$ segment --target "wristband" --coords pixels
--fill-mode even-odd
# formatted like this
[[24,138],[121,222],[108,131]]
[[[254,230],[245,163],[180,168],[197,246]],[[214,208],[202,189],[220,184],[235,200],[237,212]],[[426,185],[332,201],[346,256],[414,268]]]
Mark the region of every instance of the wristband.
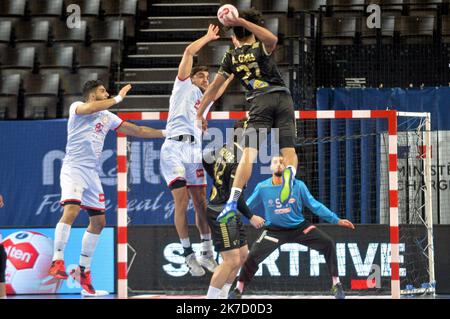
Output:
[[118,95],[114,97],[114,99],[116,102],[117,105],[119,103],[123,100],[122,96]]

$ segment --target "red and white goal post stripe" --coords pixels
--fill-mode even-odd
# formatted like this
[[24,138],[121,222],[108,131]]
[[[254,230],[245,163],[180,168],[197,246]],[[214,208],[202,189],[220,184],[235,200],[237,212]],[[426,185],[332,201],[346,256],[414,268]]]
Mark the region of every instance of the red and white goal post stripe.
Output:
[[[325,110],[321,111],[295,111],[295,119],[387,119],[388,126],[389,160],[389,190],[390,224],[391,264],[391,292],[392,298],[400,298],[399,235],[398,200],[397,142],[397,117],[417,117],[425,119],[425,173],[424,171],[426,185],[431,185],[431,130],[430,113],[418,112],[398,112],[394,110]],[[127,137],[123,134],[117,133],[117,192],[118,203],[117,222],[117,290],[119,298],[128,298],[127,265],[127,150]],[[124,120],[167,120],[169,112],[119,112],[118,116]],[[207,119],[216,120],[240,119],[249,112],[211,112],[207,115]],[[432,224],[432,202],[431,187],[426,188],[425,202],[428,224]],[[431,246],[429,259],[430,265],[430,279],[434,280],[434,269],[433,250]],[[428,242],[432,242],[432,235],[429,231]]]

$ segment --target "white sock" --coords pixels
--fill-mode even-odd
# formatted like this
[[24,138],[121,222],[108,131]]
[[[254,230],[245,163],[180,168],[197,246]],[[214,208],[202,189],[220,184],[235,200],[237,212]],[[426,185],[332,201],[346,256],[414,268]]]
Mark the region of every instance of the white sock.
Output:
[[229,283],[225,283],[222,289],[221,290],[219,297],[219,299],[227,299],[228,297],[229,292],[232,286],[233,285]]
[[339,277],[332,277],[333,285],[333,286],[340,282],[340,281]]
[[59,223],[56,225],[55,232],[54,246],[53,257],[53,261],[58,260],[64,260],[64,250],[69,238],[71,227],[72,226],[64,223]]
[[230,195],[228,202],[233,202],[231,201],[237,202],[242,192],[242,189],[236,187],[232,187]]
[[92,257],[96,248],[100,234],[94,234],[87,231],[86,230],[83,236],[81,252],[79,261],[79,265],[86,268],[87,269],[85,270],[90,269]]
[[208,240],[206,241],[202,241],[201,244],[201,252],[207,254],[212,254],[213,251],[212,246],[212,240]]
[[219,299],[219,294],[221,293],[221,289],[213,287],[214,286],[209,286],[209,287],[206,298],[209,299]]
[[188,238],[180,238],[180,242],[181,242],[183,248],[189,248],[191,246],[190,241],[190,239]]
[[200,234],[200,237],[202,241],[207,241],[211,240],[211,233],[207,233],[209,234]]
[[285,168],[291,168],[291,169],[293,173],[294,178],[296,174],[296,168],[294,166],[290,165]]

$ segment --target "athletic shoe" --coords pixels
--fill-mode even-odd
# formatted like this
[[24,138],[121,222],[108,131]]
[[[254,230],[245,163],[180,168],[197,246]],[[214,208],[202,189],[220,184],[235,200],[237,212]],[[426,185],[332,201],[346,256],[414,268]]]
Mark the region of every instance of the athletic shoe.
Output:
[[232,202],[228,202],[225,207],[222,211],[217,217],[216,219],[219,223],[223,224],[227,224],[231,218],[235,217],[237,213],[237,202],[233,201]]
[[295,177],[291,168],[289,167],[288,167],[284,169],[282,176],[282,180],[283,182],[279,197],[281,204],[283,205],[287,204],[289,199],[290,199],[293,187],[293,182]]
[[230,292],[228,296],[228,299],[242,299],[242,293],[236,288]]
[[202,253],[198,260],[198,263],[203,267],[207,269],[209,271],[213,273],[218,265],[215,259],[214,258],[212,253],[206,253],[204,256]]
[[197,260],[194,252],[189,255],[185,257],[185,261],[187,265],[192,276],[201,276],[205,275],[205,271],[200,265]]
[[50,275],[57,279],[62,279],[64,280],[68,278],[68,275],[65,268],[64,260],[57,260],[53,261],[49,270],[49,275]]
[[81,286],[84,290],[90,294],[95,294],[96,292],[92,284],[91,274],[90,270],[86,271],[82,271],[79,266],[76,269],[72,270],[70,274],[75,281],[79,282]]
[[336,299],[345,299],[345,294],[343,288],[342,283],[339,282],[332,287],[331,291],[334,295]]

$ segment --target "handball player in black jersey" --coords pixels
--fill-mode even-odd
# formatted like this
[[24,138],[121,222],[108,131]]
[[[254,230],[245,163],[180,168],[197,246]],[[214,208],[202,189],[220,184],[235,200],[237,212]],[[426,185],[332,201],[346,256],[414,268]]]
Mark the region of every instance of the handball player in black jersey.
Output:
[[[203,166],[213,181],[213,186],[211,192],[207,209],[207,220],[211,230],[213,243],[216,251],[220,253],[223,261],[214,271],[207,294],[207,299],[226,299],[232,284],[240,268],[247,258],[248,250],[247,242],[244,227],[239,214],[238,214],[226,224],[222,224],[217,221],[217,217],[221,212],[229,197],[238,164],[236,160],[237,149],[241,146],[236,142],[223,145],[223,147],[218,150],[206,152],[203,157]],[[237,201],[237,208],[250,222],[257,229],[262,227],[265,221],[262,217],[253,214],[247,206],[242,194]],[[234,126],[235,130],[235,136],[240,136],[242,139],[242,128],[246,119],[236,121]]]
[[228,201],[218,218],[219,223],[226,223],[237,214],[237,202],[252,172],[252,165],[258,154],[259,145],[262,141],[258,141],[258,133],[260,129],[267,129],[269,134],[272,127],[278,129],[280,151],[285,160],[286,168],[283,172],[283,182],[279,196],[281,204],[285,205],[290,197],[298,163],[294,141],[296,135],[294,107],[292,98],[289,90],[284,82],[272,56],[277,44],[278,38],[268,30],[261,26],[262,22],[261,14],[256,10],[252,8],[239,13],[239,17],[234,16],[225,20],[225,24],[233,29],[234,35],[233,40],[234,48],[227,51],[223,58],[220,68],[214,80],[204,94],[197,112],[197,122],[202,124],[203,129],[206,129],[206,122],[203,117],[203,113],[222,85],[231,75],[240,80],[241,84],[246,88],[246,98],[251,104],[248,120],[245,124],[245,144],[242,157],[239,164]]

